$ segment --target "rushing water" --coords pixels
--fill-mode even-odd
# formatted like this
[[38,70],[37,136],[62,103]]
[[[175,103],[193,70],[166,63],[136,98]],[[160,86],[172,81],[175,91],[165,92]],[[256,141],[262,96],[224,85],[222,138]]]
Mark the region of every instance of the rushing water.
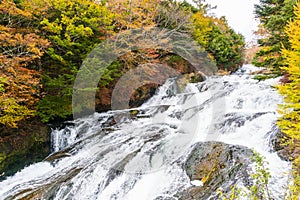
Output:
[[281,160],[276,153],[271,151],[269,140],[275,130],[275,123],[277,116],[277,104],[283,100],[271,86],[277,83],[278,78],[260,82],[253,80],[249,73],[258,69],[250,65],[246,65],[236,73],[228,76],[214,76],[201,83],[188,84],[183,92],[176,86],[176,79],[169,79],[150,100],[137,109],[113,111],[97,114],[70,122],[62,129],[52,130],[52,143],[53,153],[43,162],[37,163],[27,167],[13,176],[8,178],[0,183],[0,199],[15,199],[26,197],[49,199],[99,199],[103,200],[116,199],[127,200],[156,199],[173,199],[175,194],[192,185],[182,166],[194,143],[201,141],[220,141],[225,143],[242,145],[254,149],[264,155],[269,163],[272,176],[270,186],[277,199],[282,199],[283,191],[287,181],[287,172],[290,168],[289,163]]

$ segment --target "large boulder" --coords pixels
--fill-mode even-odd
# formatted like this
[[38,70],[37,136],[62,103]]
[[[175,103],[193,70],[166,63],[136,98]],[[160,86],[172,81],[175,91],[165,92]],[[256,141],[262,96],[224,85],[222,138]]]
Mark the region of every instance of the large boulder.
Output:
[[271,131],[269,142],[271,147],[273,151],[277,152],[278,156],[282,159],[287,161],[291,161],[295,159],[300,156],[300,141],[295,139],[293,140],[288,136],[282,132],[281,131],[275,124]]
[[[269,142],[271,147],[273,151],[277,152],[278,156],[282,159],[288,161],[293,161],[298,158],[300,157],[300,140],[293,139],[288,136],[282,132],[281,131],[275,124],[271,131]],[[297,171],[300,175],[300,163],[296,162],[294,164]]]
[[245,147],[216,142],[202,142],[195,145],[184,166],[187,174],[192,182],[200,182],[201,185],[191,187],[176,195],[180,199],[184,200],[197,199],[218,199],[217,190],[222,187],[223,193],[229,193],[231,190],[231,186],[235,185],[240,180],[245,186],[250,184],[251,180],[249,179],[251,170],[249,166],[252,162],[251,157],[253,154],[251,150]]

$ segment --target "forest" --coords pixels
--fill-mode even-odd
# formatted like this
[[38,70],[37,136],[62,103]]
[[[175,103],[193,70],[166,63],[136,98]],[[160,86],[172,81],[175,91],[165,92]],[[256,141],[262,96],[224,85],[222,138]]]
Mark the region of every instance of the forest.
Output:
[[[65,1],[28,1],[2,1],[1,6],[1,98],[2,107],[0,117],[0,123],[7,126],[17,127],[19,121],[36,116],[44,122],[48,122],[57,119],[66,119],[72,115],[71,106],[72,89],[75,77],[86,55],[99,43],[125,30],[146,26],[174,29],[187,33],[202,45],[216,63],[219,69],[234,70],[242,63],[242,55],[244,44],[243,37],[232,30],[228,25],[225,18],[219,19],[214,17],[206,16],[207,5],[199,2],[199,8],[195,8],[186,2],[180,3],[173,1],[137,1],[130,4],[126,1],[91,2],[87,0]],[[128,55],[111,65],[104,80],[100,81],[101,86],[106,87],[128,70],[143,62],[142,60],[135,63],[131,61],[138,55]],[[159,58],[165,57],[162,52],[151,52]],[[180,14],[173,16],[175,12]]]
[[[46,155],[27,156],[35,153],[49,144],[48,139],[40,139],[30,133],[31,127],[58,123],[72,119],[72,99],[74,82],[82,64],[90,52],[99,44],[108,40],[115,41],[119,34],[127,30],[138,29],[142,27],[154,27],[162,29],[174,30],[190,37],[194,40],[207,52],[209,57],[218,68],[218,73],[231,74],[240,68],[244,63],[247,56],[247,49],[244,37],[230,27],[225,17],[217,17],[208,13],[215,8],[203,0],[194,0],[193,4],[186,1],[164,0],[102,0],[98,1],[82,0],[0,0],[0,142],[9,141],[10,147],[2,145],[0,149],[0,172],[7,170],[15,166],[14,162],[22,156],[29,160],[26,165],[42,159]],[[285,102],[277,107],[281,116],[276,122],[284,136],[281,145],[288,149],[289,156],[294,168],[293,173],[294,181],[290,189],[290,200],[299,198],[300,184],[300,3],[296,0],[260,0],[255,7],[255,14],[260,23],[258,29],[255,33],[259,38],[257,42],[252,48],[256,49],[252,62],[255,66],[269,69],[263,74],[258,75],[254,78],[261,81],[278,77],[282,77],[276,88]],[[190,65],[185,59],[173,53],[154,48],[138,50],[126,53],[108,66],[98,84],[96,98],[96,111],[101,112],[110,110],[112,90],[120,78],[129,71],[150,60],[154,63],[162,63],[172,67],[183,74],[192,72]],[[150,85],[140,89],[132,97],[132,107],[139,106],[159,85]],[[23,142],[23,136],[35,142]],[[23,135],[20,139],[12,139]],[[12,175],[15,170],[7,173]]]

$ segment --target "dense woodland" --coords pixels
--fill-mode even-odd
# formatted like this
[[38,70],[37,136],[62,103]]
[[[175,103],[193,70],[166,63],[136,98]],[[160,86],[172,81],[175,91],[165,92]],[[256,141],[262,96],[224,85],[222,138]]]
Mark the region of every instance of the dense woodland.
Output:
[[[1,32],[0,36],[1,50],[0,62],[1,66],[0,88],[1,102],[0,123],[8,126],[17,127],[19,121],[30,117],[37,116],[44,122],[51,120],[68,118],[72,115],[71,100],[73,83],[77,72],[86,56],[95,46],[108,38],[112,38],[121,31],[148,26],[172,29],[188,34],[204,47],[220,69],[229,70],[234,70],[242,63],[244,42],[242,36],[234,32],[228,25],[225,18],[220,19],[207,15],[208,5],[199,0],[197,8],[185,2],[181,3],[167,0],[156,0],[130,1],[108,1],[94,2],[87,0],[76,0],[72,1],[58,0],[53,1],[29,0],[14,1],[10,0],[5,0],[0,4],[1,22]],[[107,87],[129,69],[133,68],[147,58],[137,55],[133,52],[110,65],[104,79],[99,81],[99,86]],[[165,52],[156,51],[157,57],[163,57]],[[172,59],[176,60],[175,54]]]
[[[193,6],[185,1],[181,2],[170,0],[136,0],[132,1],[122,0],[93,1],[87,0],[2,0],[0,4],[0,125],[17,128],[22,121],[32,118],[39,120],[45,123],[55,120],[63,120],[72,116],[72,96],[73,84],[77,73],[83,61],[91,50],[98,44],[108,39],[114,39],[117,34],[125,30],[143,27],[154,27],[171,29],[188,35],[198,42],[208,53],[210,58],[216,63],[218,69],[226,71],[234,71],[243,63],[245,43],[242,35],[235,32],[228,24],[225,17],[218,18],[208,14],[212,7],[201,0],[194,1],[197,6]],[[279,106],[280,111],[283,115],[278,121],[279,128],[288,137],[293,149],[299,149],[300,130],[300,4],[296,0],[260,0],[259,4],[255,6],[255,13],[260,22],[259,30],[255,33],[259,35],[258,46],[258,51],[253,61],[256,66],[270,68],[269,73],[257,78],[262,79],[283,76],[281,83],[278,87],[280,94],[284,96],[285,104]],[[121,76],[129,70],[150,59],[154,59],[158,62],[170,61],[180,63],[184,59],[157,49],[147,49],[142,52],[131,52],[123,56],[109,66],[103,79],[99,81],[99,90],[112,87]],[[295,182],[293,195],[299,195],[299,182]],[[296,167],[295,176],[299,173],[299,163],[297,163],[297,154],[293,158]]]

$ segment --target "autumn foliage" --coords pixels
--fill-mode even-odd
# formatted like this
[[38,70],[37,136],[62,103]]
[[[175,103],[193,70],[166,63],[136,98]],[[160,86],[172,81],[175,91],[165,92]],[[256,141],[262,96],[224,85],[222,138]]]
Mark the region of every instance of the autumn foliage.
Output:
[[282,131],[292,138],[296,139],[300,139],[300,2],[295,11],[296,16],[294,20],[289,23],[286,29],[286,32],[289,38],[289,41],[291,46],[291,50],[285,49],[282,51],[287,63],[287,67],[282,67],[282,70],[289,74],[288,79],[290,80],[279,87],[279,91],[285,98],[285,104],[281,105],[281,113],[284,115],[278,123]]
[[32,22],[33,18],[30,12],[27,12],[18,8],[14,2],[9,0],[4,0],[0,5],[1,22],[0,29],[0,99],[0,123],[11,126],[16,127],[18,121],[33,116],[36,110],[36,105],[41,96],[41,74],[38,68],[38,61],[43,55],[45,50],[49,45],[48,40],[41,37],[26,27]]
[[[195,1],[198,5],[195,7],[185,1],[181,2],[170,0],[117,0],[101,1],[79,0],[1,0],[0,5],[0,119],[0,124],[7,126],[16,127],[20,121],[35,116],[46,122],[57,119],[64,119],[72,116],[72,98],[73,86],[76,75],[87,55],[100,43],[109,38],[113,40],[117,34],[125,30],[146,27],[153,27],[171,30],[187,35],[194,39],[208,52],[210,57],[220,69],[235,70],[242,62],[242,55],[244,44],[242,36],[234,32],[228,25],[225,19],[208,16],[206,10],[212,8],[202,0]],[[152,62],[165,62],[175,57],[167,51],[153,48],[129,52],[108,66],[102,80],[99,80],[99,87],[104,90],[113,87],[113,83],[127,71],[143,63]],[[182,62],[182,57],[178,62]]]
[[290,187],[289,195],[289,199],[299,199],[300,195],[300,174],[299,176],[300,168],[300,163],[299,146],[298,144],[300,140],[300,3],[298,3],[296,7],[294,12],[295,16],[294,20],[290,21],[286,27],[285,31],[288,37],[290,46],[289,49],[285,48],[282,50],[282,54],[286,62],[286,66],[280,69],[286,74],[284,82],[278,87],[279,92],[284,98],[284,104],[280,105],[280,112],[282,116],[277,123],[281,130],[290,140],[290,147],[296,153],[290,157],[294,159],[293,166],[294,170],[292,172],[293,177],[293,181]]

